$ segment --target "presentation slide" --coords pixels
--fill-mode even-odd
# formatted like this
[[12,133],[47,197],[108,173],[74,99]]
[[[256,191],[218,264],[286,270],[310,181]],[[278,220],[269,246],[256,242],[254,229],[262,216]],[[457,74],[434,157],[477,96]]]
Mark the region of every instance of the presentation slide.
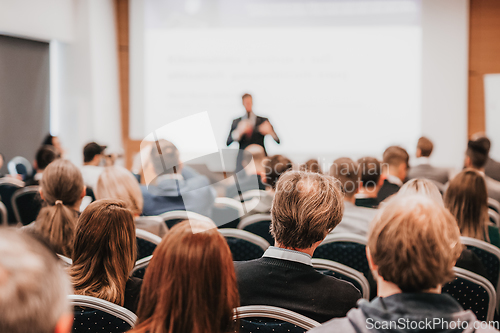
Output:
[[[421,133],[421,43],[420,4],[419,0],[321,1],[286,1],[198,0],[174,1],[144,0],[144,107],[142,120],[131,124],[131,132],[146,135],[171,122],[204,112],[208,113],[207,127],[213,130],[213,138],[220,149],[225,148],[232,120],[245,114],[241,98],[244,93],[252,94],[255,114],[269,118],[282,144],[276,144],[270,136],[266,137],[266,146],[269,154],[281,153],[301,163],[309,158],[333,158],[346,155],[355,158],[365,155],[379,156],[388,145],[398,144],[408,148],[413,147]],[[204,140],[194,127],[189,143],[183,142],[182,146],[195,148]]]

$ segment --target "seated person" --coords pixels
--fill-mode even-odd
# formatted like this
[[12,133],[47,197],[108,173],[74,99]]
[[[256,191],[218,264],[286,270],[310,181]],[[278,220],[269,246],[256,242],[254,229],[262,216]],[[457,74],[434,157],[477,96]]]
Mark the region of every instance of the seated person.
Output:
[[133,312],[137,309],[142,280],[130,276],[136,260],[136,244],[135,227],[132,214],[121,200],[104,199],[93,202],[84,210],[79,219],[75,233],[72,259],[74,259],[69,271],[72,280],[75,294],[97,297],[124,307]]
[[358,173],[360,173],[360,186],[358,186],[358,192],[355,196],[355,205],[359,207],[374,208],[378,208],[379,202],[377,198],[378,192],[381,186],[381,164],[376,158],[370,157],[366,157],[358,159]]
[[384,182],[378,193],[377,198],[380,203],[392,195],[398,192],[403,183],[406,179],[409,166],[409,156],[405,149],[397,146],[391,146],[384,151],[383,158],[383,174]]
[[236,332],[236,324],[233,320],[233,310],[239,306],[239,298],[231,252],[225,239],[212,224],[192,220],[179,223],[173,227],[158,246],[152,259],[147,269],[142,289],[138,312],[138,320],[134,329],[129,333],[166,332],[193,333],[223,333]]
[[408,179],[420,178],[432,180],[444,185],[448,182],[449,178],[447,169],[435,167],[430,164],[429,158],[433,150],[433,143],[429,139],[425,137],[421,137],[418,141],[417,145],[416,156],[417,157],[415,165],[411,167],[408,171]]
[[106,146],[102,146],[94,142],[92,142],[85,145],[83,152],[84,160],[84,164],[81,168],[82,175],[84,179],[85,185],[93,190],[96,188],[97,182],[100,175],[103,171],[104,167],[100,165],[103,158],[103,152],[106,148]]
[[46,333],[68,333],[72,332],[73,314],[67,296],[72,293],[71,285],[68,277],[56,256],[40,242],[26,234],[13,229],[0,228],[0,332],[9,333],[25,333],[29,332]]
[[337,178],[342,186],[344,193],[344,212],[341,223],[331,232],[333,233],[351,233],[366,236],[370,222],[375,216],[378,210],[369,208],[356,206],[355,203],[355,196],[358,192],[360,183],[359,165],[350,158],[339,158],[334,161],[330,169],[330,176]]
[[116,165],[106,167],[99,177],[95,193],[97,199],[113,199],[122,200],[126,206],[134,215],[134,217],[136,228],[142,229],[162,237],[166,234],[167,228],[165,223],[156,223],[149,221],[146,219],[137,219],[142,214],[144,203],[140,186],[133,174],[125,168]]
[[270,247],[261,258],[249,261],[235,262],[235,266],[241,305],[264,305],[281,307],[299,313],[319,322],[324,322],[332,318],[345,316],[348,310],[354,307],[361,294],[353,285],[330,276],[324,275],[313,268],[311,258],[315,250],[324,239],[341,221],[343,212],[342,193],[337,181],[332,177],[309,172],[289,171],[282,175],[277,183],[272,209],[271,233],[275,240],[275,246]]
[[322,174],[323,172],[318,160],[316,159],[310,159],[300,166],[300,171],[306,171],[320,173]]
[[[252,190],[265,190],[266,187],[262,180],[265,175],[264,163],[266,159],[266,154],[264,149],[261,145],[253,144],[244,149],[245,155],[243,159],[243,165],[247,167],[238,174],[238,187],[234,182],[235,177],[232,177],[233,183],[225,187],[225,196],[231,198],[238,197],[240,193]],[[254,165],[256,167],[248,166],[250,155],[253,159]],[[240,174],[244,174],[241,177]]]
[[60,158],[60,157],[57,151],[53,146],[49,145],[44,145],[39,148],[36,154],[35,160],[33,165],[36,172],[33,176],[25,181],[26,186],[35,185],[39,185],[43,175],[45,168],[52,162],[56,159]]
[[[159,140],[148,155],[149,159],[146,164],[144,171],[146,181],[153,180],[146,186],[142,186],[141,189],[143,194],[144,202],[143,215],[149,216],[154,215],[159,215],[166,212],[176,210],[185,210],[194,212],[210,217],[216,194],[207,177],[199,174],[191,168],[184,166],[180,161],[179,156],[179,152],[174,144],[166,140]],[[161,153],[155,148],[159,146]]]
[[[367,257],[370,267],[377,279],[378,297],[369,302],[365,300],[358,302],[358,308],[349,311],[346,318],[332,320],[310,331],[312,333],[341,332],[345,333],[374,332],[461,332],[461,329],[449,330],[437,325],[417,330],[413,327],[399,327],[395,329],[384,329],[389,321],[402,322],[433,322],[434,318],[455,323],[457,327],[462,327],[456,322],[466,322],[469,328],[462,332],[473,332],[474,324],[480,324],[472,311],[464,311],[460,304],[448,294],[441,294],[441,286],[454,278],[453,266],[462,252],[459,230],[453,217],[447,210],[422,195],[395,197],[386,204],[371,226],[368,238]],[[475,330],[475,332],[494,331],[496,330]]]

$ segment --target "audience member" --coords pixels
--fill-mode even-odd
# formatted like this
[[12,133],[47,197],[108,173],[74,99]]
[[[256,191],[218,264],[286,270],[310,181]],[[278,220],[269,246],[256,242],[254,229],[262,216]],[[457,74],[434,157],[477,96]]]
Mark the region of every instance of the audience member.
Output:
[[451,180],[445,194],[444,201],[446,206],[455,217],[461,232],[462,236],[474,238],[488,242],[500,248],[500,237],[498,228],[493,225],[489,225],[489,221],[487,197],[487,190],[484,176],[476,170],[472,169],[465,169]]
[[446,169],[435,167],[430,164],[429,158],[433,150],[433,144],[427,137],[422,137],[418,140],[416,154],[417,159],[414,166],[411,167],[408,171],[408,178],[411,179],[418,178],[422,178],[429,179],[435,181],[444,185],[449,181],[449,177],[448,172]]
[[75,225],[79,215],[79,208],[82,200],[85,195],[85,188],[80,171],[75,165],[66,160],[59,159],[47,165],[40,183],[40,195],[46,206],[41,209],[35,221],[25,228],[26,231],[34,232],[47,241],[56,253],[69,257],[71,256]]
[[343,212],[342,194],[339,184],[334,178],[316,173],[290,171],[282,175],[276,184],[276,191],[271,212],[271,233],[275,240],[275,246],[269,248],[260,259],[235,263],[238,286],[242,306],[249,305],[264,305],[275,306],[291,310],[321,322],[337,317],[342,317],[354,306],[361,295],[353,285],[316,271],[312,266],[311,258],[316,248],[324,239],[341,221]]
[[97,297],[124,307],[134,312],[136,312],[142,280],[137,278],[129,277],[135,263],[136,255],[136,248],[135,227],[131,211],[126,208],[126,204],[119,200],[103,199],[91,203],[83,212],[78,221],[75,233],[72,259],[73,263],[69,271],[76,294]]
[[158,332],[209,333],[235,332],[235,323],[233,319],[233,309],[239,306],[239,298],[231,252],[224,238],[214,226],[205,222],[191,221],[185,221],[174,226],[156,249],[145,275],[138,312],[138,321],[135,328],[131,332],[136,333]]
[[[458,302],[448,294],[441,294],[441,286],[454,278],[453,267],[462,250],[459,230],[453,217],[447,210],[422,195],[397,197],[387,203],[375,219],[370,229],[367,250],[367,258],[371,268],[378,281],[378,297],[370,302],[363,300],[358,303],[358,308],[349,311],[346,318],[332,320],[310,331],[311,333],[332,332],[416,332],[413,326],[385,328],[388,323],[430,322],[431,327],[419,327],[418,332],[469,332],[471,328],[480,323],[471,311],[464,311]],[[456,330],[448,330],[435,323],[435,318],[455,323]],[[468,323],[468,330],[461,330],[458,321]],[[474,332],[489,331],[479,329]]]
[[342,186],[344,194],[344,212],[341,223],[331,232],[338,233],[353,233],[366,237],[370,221],[374,218],[377,210],[364,207],[355,206],[355,196],[358,192],[360,184],[359,164],[348,158],[340,158],[334,161],[330,169],[330,175],[338,179]]
[[137,218],[142,214],[144,203],[140,186],[133,174],[125,168],[118,166],[109,166],[104,168],[104,170],[99,177],[95,193],[97,199],[115,199],[122,200],[126,206],[134,215],[136,228],[142,229],[163,237],[167,231],[166,223],[151,223],[150,221]]
[[490,141],[485,136],[481,136],[473,140],[469,140],[464,164],[465,168],[472,168],[479,171],[484,176],[488,192],[487,193],[489,197],[500,202],[500,182],[497,181],[483,174],[485,170],[485,165],[489,157]]
[[30,178],[25,181],[26,186],[33,185],[39,185],[43,175],[43,173],[46,167],[57,158],[60,158],[59,154],[53,146],[49,145],[42,145],[38,150],[36,154],[34,164],[34,168],[36,171],[34,175]]
[[64,154],[65,152],[58,137],[56,136],[52,136],[51,134],[47,134],[42,143],[42,145],[50,145],[54,147],[58,153],[60,157],[64,157]]
[[[264,163],[266,159],[266,154],[264,148],[257,144],[252,144],[244,149],[243,165],[245,166],[244,170],[237,174],[238,185],[234,183],[235,177],[231,177],[233,183],[225,187],[225,196],[227,197],[234,198],[247,191],[254,190],[265,190],[266,187],[262,180],[265,175]],[[253,158],[254,166],[248,165],[250,161],[250,157]]]
[[179,151],[173,143],[163,139],[157,141],[150,153],[144,172],[146,182],[151,182],[146,186],[142,186],[141,189],[143,194],[144,202],[143,214],[148,216],[153,215],[159,215],[166,212],[176,210],[185,210],[195,212],[207,216],[211,216],[212,209],[215,199],[216,193],[209,180],[206,176],[201,175],[191,168],[182,164],[179,158]]
[[103,152],[106,148],[106,146],[102,146],[94,142],[86,144],[83,151],[84,160],[84,164],[81,168],[82,175],[86,186],[91,188],[95,190],[99,176],[103,172],[104,168],[101,164],[103,157]]
[[406,178],[409,165],[409,156],[405,149],[398,146],[391,146],[384,151],[383,158],[383,173],[385,177],[383,184],[378,193],[377,199],[380,203],[390,196],[398,192]]
[[72,293],[69,279],[55,256],[46,247],[30,236],[19,232],[13,229],[0,228],[0,332],[17,333],[37,332],[42,333],[71,333],[73,318],[72,310],[67,299],[67,295]]
[[480,139],[484,142],[485,148],[487,148],[488,152],[488,157],[486,163],[484,167],[484,171],[487,176],[497,181],[500,181],[500,162],[496,161],[489,156],[489,154],[491,147],[491,142],[487,136],[483,133],[475,133],[471,138],[472,141],[476,141]]
[[316,159],[310,159],[300,166],[300,171],[303,171],[314,172],[322,174],[323,172],[318,160]]
[[355,205],[359,207],[374,208],[378,208],[379,202],[377,196],[381,186],[381,164],[376,158],[370,157],[366,157],[358,159],[358,173],[361,173],[360,178],[360,186],[358,186],[358,192],[355,196]]

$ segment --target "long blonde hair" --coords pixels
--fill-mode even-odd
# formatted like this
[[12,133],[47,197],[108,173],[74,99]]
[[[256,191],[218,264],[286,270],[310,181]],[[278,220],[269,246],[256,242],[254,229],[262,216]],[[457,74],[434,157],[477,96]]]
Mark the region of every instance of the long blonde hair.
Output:
[[95,191],[96,199],[118,199],[124,201],[128,209],[130,209],[133,214],[140,215],[143,209],[143,196],[138,182],[131,172],[124,168],[119,166],[110,166],[105,168],[98,179]]
[[124,301],[126,282],[135,262],[136,251],[135,227],[132,213],[126,208],[126,204],[119,200],[97,200],[89,205],[79,218],[75,234],[73,253],[73,263],[69,272],[73,282],[75,294],[91,296],[106,300],[122,306]]
[[66,160],[56,160],[48,165],[43,174],[40,184],[41,188],[41,194],[46,204],[39,213],[36,220],[36,231],[49,242],[55,251],[66,256],[71,256],[72,246],[76,221],[78,217],[78,212],[73,209],[74,205],[82,198],[82,194],[84,190],[84,182],[80,170],[73,164]]

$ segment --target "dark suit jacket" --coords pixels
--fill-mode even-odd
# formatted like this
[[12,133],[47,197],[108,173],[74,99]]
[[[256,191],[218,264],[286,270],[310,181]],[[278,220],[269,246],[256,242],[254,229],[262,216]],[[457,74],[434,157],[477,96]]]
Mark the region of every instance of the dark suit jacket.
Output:
[[[250,137],[243,135],[239,141],[239,149],[244,150],[248,146],[252,144],[257,144],[261,146],[265,149],[264,142],[264,138],[265,136],[261,134],[258,130],[259,125],[260,125],[266,121],[268,121],[268,118],[257,116],[254,131]],[[243,117],[239,117],[241,118],[234,119],[231,128],[227,141],[227,147],[234,141],[232,137],[232,133],[237,127],[239,123]],[[275,141],[278,143],[280,142],[279,139]]]
[[493,178],[495,180],[500,181],[500,163],[490,158],[488,158],[488,159],[485,166],[485,174],[491,178]]
[[394,184],[385,179],[383,185],[380,189],[377,195],[377,198],[379,202],[381,202],[390,196],[398,192],[400,188],[400,186],[396,184]]
[[241,305],[266,305],[284,308],[306,316],[321,323],[335,317],[344,317],[349,310],[356,306],[356,302],[361,296],[360,292],[350,283],[317,272],[314,268],[308,265],[286,260],[263,257],[255,260],[240,262],[235,262],[235,266]]
[[442,184],[446,184],[449,179],[448,171],[446,169],[434,167],[429,164],[422,164],[410,168],[408,172],[408,179],[420,178],[429,179],[437,182]]

